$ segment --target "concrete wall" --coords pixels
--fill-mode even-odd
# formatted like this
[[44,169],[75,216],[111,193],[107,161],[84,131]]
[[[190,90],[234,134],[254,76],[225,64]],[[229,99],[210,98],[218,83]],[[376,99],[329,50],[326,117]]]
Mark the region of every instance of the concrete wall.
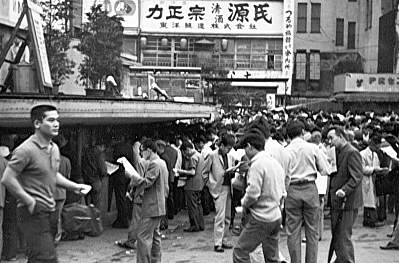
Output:
[[[332,1],[314,0],[295,0],[295,31],[294,50],[303,49],[308,51],[312,49],[316,50],[320,50],[320,52],[334,52],[347,51],[347,25],[348,21],[354,21],[357,25],[357,32],[359,32],[359,21],[362,16],[359,11],[359,5],[363,5],[364,0],[359,0],[356,2],[348,2],[348,0],[336,0]],[[307,18],[307,33],[297,33],[297,13],[298,3],[308,3]],[[321,22],[320,20],[321,28],[320,33],[310,33],[311,23],[311,3],[321,3]],[[336,18],[344,18],[344,45],[339,47],[335,46],[336,30]],[[356,43],[360,42],[358,37],[357,37]]]

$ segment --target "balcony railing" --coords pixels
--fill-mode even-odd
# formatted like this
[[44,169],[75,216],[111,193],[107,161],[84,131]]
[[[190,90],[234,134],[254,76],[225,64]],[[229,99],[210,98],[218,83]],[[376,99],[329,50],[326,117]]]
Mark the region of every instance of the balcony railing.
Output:
[[[199,58],[196,56],[189,55],[191,56],[175,56],[173,60],[171,57],[144,57],[142,63],[146,66],[164,66],[187,67],[217,68],[234,69],[260,69],[264,70],[268,69],[268,64],[266,61],[255,60],[251,61],[251,60],[238,59],[218,57],[208,58]],[[280,63],[276,61],[274,64],[274,68],[269,68],[270,69],[281,70],[281,61]]]

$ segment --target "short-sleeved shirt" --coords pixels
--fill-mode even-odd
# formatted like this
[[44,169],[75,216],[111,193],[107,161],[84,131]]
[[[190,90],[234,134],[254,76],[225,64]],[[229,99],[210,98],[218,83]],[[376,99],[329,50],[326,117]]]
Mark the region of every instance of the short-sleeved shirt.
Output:
[[[59,168],[60,160],[60,155],[58,147],[55,143],[52,142],[48,145],[43,145],[39,140],[36,135],[32,135],[14,150],[12,157],[8,164],[8,167],[14,170],[18,175],[18,179],[25,191],[51,211],[55,211],[55,204],[54,193],[56,189],[56,175]],[[23,205],[19,199],[18,201],[18,206]]]
[[204,184],[203,177],[204,163],[204,159],[202,155],[196,151],[195,152],[190,158],[189,156],[189,158],[185,164],[185,169],[188,170],[195,169],[195,174],[193,177],[189,177],[186,182],[185,189],[184,187],[185,190],[200,191],[203,189]]

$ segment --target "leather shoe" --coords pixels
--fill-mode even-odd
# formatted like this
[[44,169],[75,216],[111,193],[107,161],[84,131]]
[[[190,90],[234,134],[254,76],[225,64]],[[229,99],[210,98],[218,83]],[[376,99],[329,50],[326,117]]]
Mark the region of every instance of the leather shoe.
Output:
[[399,246],[395,246],[391,245],[389,243],[385,246],[380,246],[380,249],[387,250],[399,250]]
[[223,246],[214,246],[214,251],[219,253],[223,253],[224,251],[225,250],[221,247]]
[[199,230],[193,227],[190,227],[182,230],[185,232],[198,232]]
[[222,244],[222,248],[225,249],[232,249],[233,247],[233,245],[229,244]]

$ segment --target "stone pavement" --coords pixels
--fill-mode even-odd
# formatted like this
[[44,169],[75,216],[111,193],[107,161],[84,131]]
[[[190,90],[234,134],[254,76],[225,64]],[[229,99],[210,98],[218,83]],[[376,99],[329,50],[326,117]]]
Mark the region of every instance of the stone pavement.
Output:
[[[223,253],[215,253],[213,250],[213,227],[212,229],[213,218],[212,214],[205,217],[206,219],[206,230],[198,233],[186,233],[181,230],[187,226],[187,215],[185,211],[178,215],[175,219],[170,222],[170,228],[174,229],[165,231],[165,238],[162,243],[162,262],[169,263],[217,263],[232,262],[232,250],[227,250]],[[127,229],[116,229],[106,228],[105,232],[99,237],[86,237],[85,240],[61,242],[57,249],[60,263],[79,262],[86,262],[90,263],[95,262],[101,263],[120,262],[136,262],[135,251],[128,253],[124,250],[114,245],[114,241],[126,238],[127,234]],[[389,225],[376,229],[365,228],[361,226],[362,216],[359,216],[354,230],[353,239],[355,243],[355,247],[356,261],[362,263],[373,263],[377,262],[384,263],[399,263],[399,250],[387,251],[380,250],[379,246],[387,243],[389,239],[386,234],[390,233],[391,229]],[[322,263],[326,263],[330,239],[331,239],[329,220],[325,220],[325,224],[324,238],[319,244],[319,249],[318,262]],[[264,262],[261,249],[259,247],[252,255],[252,262],[257,263]],[[286,236],[282,233],[280,244],[282,252],[288,259],[288,252],[286,244]],[[22,254],[16,262],[26,262]],[[303,243],[302,248],[303,259],[304,257],[305,245]],[[392,214],[389,219],[388,224],[392,224]],[[233,241],[238,239],[234,236]]]

